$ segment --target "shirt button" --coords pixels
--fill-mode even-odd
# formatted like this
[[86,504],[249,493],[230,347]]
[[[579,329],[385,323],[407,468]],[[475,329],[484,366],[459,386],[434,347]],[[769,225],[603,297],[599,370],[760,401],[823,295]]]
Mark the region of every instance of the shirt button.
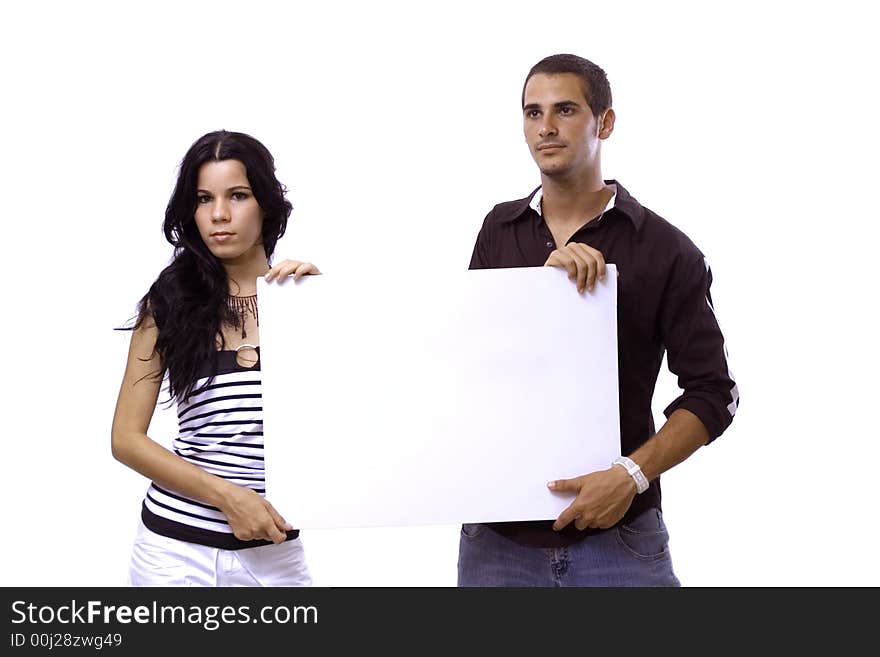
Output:
[[553,242],[551,241],[546,242],[546,244],[547,248],[553,247]]

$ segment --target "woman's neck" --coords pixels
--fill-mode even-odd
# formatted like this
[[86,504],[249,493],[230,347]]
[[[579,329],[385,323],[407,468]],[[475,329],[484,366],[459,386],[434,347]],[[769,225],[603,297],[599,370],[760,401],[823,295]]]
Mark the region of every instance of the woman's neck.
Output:
[[236,296],[248,296],[256,294],[256,282],[257,278],[264,275],[269,269],[268,261],[264,254],[258,258],[251,258],[243,262],[236,262],[224,261],[223,265],[227,272],[229,281],[229,294]]

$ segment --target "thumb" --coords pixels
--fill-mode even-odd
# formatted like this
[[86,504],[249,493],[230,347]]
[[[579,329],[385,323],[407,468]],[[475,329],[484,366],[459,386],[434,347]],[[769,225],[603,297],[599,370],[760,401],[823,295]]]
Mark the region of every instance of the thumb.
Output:
[[577,477],[572,479],[566,479],[554,480],[547,483],[549,489],[555,492],[571,492],[578,493],[583,485],[583,477]]

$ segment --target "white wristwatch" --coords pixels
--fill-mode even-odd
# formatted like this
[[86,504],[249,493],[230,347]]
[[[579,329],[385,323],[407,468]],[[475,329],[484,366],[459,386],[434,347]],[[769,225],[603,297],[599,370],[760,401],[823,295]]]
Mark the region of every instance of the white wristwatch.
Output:
[[611,465],[620,465],[625,469],[635,482],[637,489],[637,495],[648,489],[649,483],[639,465],[629,458],[624,456],[614,459]]

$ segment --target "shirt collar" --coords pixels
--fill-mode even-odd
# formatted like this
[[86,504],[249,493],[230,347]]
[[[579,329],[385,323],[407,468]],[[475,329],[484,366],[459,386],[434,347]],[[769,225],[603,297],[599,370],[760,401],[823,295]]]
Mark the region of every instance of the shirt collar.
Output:
[[[533,210],[541,216],[543,216],[541,203],[543,195],[543,190],[540,186],[534,193],[530,202],[529,205]],[[617,196],[617,186],[615,185],[614,192],[600,214],[604,214],[608,209],[614,207]]]
[[[644,209],[635,198],[631,196],[625,188],[613,179],[603,181],[615,186],[615,192],[605,208],[604,212],[614,209],[621,212],[631,220],[636,230],[640,230],[644,222]],[[510,214],[501,221],[506,222],[514,222],[527,214],[527,210],[531,209],[541,217],[541,211],[542,187],[538,187],[527,197],[515,204]]]

